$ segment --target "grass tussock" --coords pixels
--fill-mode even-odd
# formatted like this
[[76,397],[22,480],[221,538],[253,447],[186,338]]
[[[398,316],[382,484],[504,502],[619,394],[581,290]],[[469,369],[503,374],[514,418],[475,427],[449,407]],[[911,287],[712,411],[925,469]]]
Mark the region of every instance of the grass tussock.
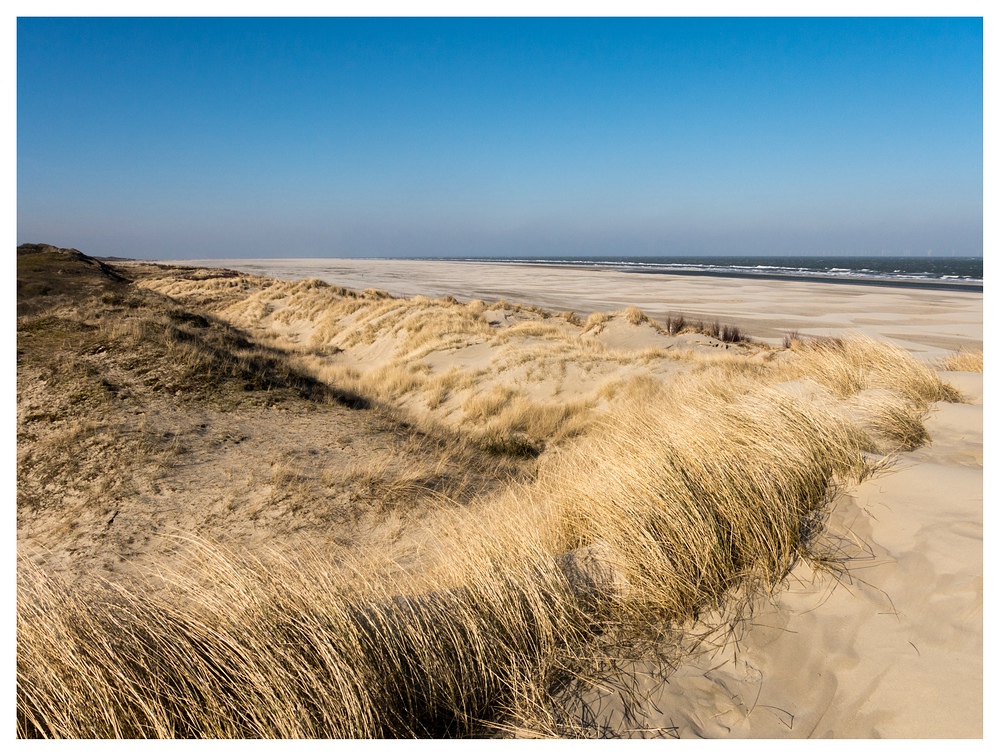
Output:
[[[863,476],[866,466],[860,454],[861,438],[833,418],[822,418],[778,394],[764,394],[731,402],[702,393],[700,408],[678,413],[666,406],[625,412],[619,420],[622,429],[594,441],[596,455],[622,462],[599,469],[581,484],[586,460],[578,458],[559,471],[556,479],[565,501],[572,503],[573,528],[580,542],[601,541],[610,544],[634,594],[631,605],[636,621],[648,615],[682,617],[725,593],[737,580],[761,580],[769,584],[783,575],[802,548],[800,527],[807,513],[823,504],[835,475]],[[712,423],[711,430],[696,423],[699,415]]]
[[491,733],[490,723],[507,719],[523,698],[554,675],[558,649],[575,645],[584,623],[565,596],[565,581],[551,569],[543,569],[544,555],[523,548],[504,555],[496,548],[477,554],[483,560],[460,592],[423,593],[402,575],[370,577],[369,566],[359,563],[335,570],[321,560],[249,560],[206,548],[185,570],[201,580],[196,585],[188,575],[166,576],[171,586],[158,594],[137,593],[112,584],[81,597],[26,564],[20,568],[18,688],[18,734],[23,737],[217,737],[435,737]]
[[611,320],[612,316],[610,313],[600,312],[595,312],[590,314],[584,322],[583,327],[584,334],[592,331],[599,333],[607,322]]
[[633,307],[629,307],[624,311],[623,316],[627,322],[634,326],[637,326],[649,321],[649,319],[639,308]]
[[883,447],[891,452],[902,451],[911,451],[921,446],[930,439],[923,422],[928,412],[915,405],[887,392],[879,392],[879,397],[867,399],[867,412],[863,414],[867,419],[867,426],[874,437],[884,439]]
[[943,358],[939,363],[939,369],[946,371],[967,372],[983,372],[983,350],[974,350],[962,349]]
[[738,326],[729,324],[722,324],[717,320],[707,322],[700,320],[689,320],[682,314],[670,313],[666,318],[662,327],[663,331],[669,335],[674,336],[689,333],[699,333],[729,344],[746,343],[750,341],[749,336],[742,331]]
[[794,342],[793,348],[799,357],[797,368],[803,374],[807,374],[828,388],[837,395],[846,398],[868,389],[885,389],[894,391],[922,408],[937,401],[955,402],[960,400],[959,392],[936,375],[932,369],[918,362],[902,348],[858,334],[850,338],[815,339],[805,342]]

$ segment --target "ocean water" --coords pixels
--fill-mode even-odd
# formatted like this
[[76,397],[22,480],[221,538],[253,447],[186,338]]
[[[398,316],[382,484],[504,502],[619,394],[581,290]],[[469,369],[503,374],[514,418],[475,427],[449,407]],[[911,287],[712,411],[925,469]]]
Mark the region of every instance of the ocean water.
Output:
[[480,262],[502,262],[526,264],[605,268],[631,272],[746,277],[836,280],[877,283],[920,283],[943,286],[965,284],[959,288],[981,288],[983,283],[983,257],[819,257],[789,256],[666,257],[622,257],[608,256],[583,258],[565,257],[527,258],[513,257],[503,258],[467,257],[460,260]]

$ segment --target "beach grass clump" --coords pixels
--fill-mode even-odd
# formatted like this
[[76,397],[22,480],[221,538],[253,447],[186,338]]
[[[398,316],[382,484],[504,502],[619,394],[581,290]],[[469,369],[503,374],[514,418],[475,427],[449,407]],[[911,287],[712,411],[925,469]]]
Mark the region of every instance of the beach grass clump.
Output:
[[919,406],[924,407],[936,401],[959,401],[960,393],[938,377],[932,369],[920,363],[901,347],[857,333],[849,338],[823,338],[794,343],[793,348],[800,357],[800,369],[841,397],[850,397],[868,389],[888,389],[900,394]]
[[594,400],[578,400],[553,403],[539,402],[524,396],[518,396],[503,405],[499,411],[485,419],[484,430],[486,434],[507,435],[518,438],[528,438],[534,448],[541,449],[550,444],[558,444],[584,433],[593,419]]
[[273,557],[266,562],[205,547],[177,573],[162,575],[169,587],[154,592],[114,585],[77,593],[22,560],[19,569],[17,734],[21,737],[158,738],[385,738],[491,734],[492,724],[509,719],[526,693],[552,684],[561,650],[579,644],[585,618],[569,597],[567,582],[529,538],[515,550],[480,537],[480,549],[457,557],[452,567],[461,571],[462,588],[425,592],[422,585],[381,565],[357,562],[337,568],[322,560]]
[[836,479],[858,479],[869,471],[862,452],[868,442],[863,432],[833,415],[768,388],[741,389],[732,384],[694,379],[689,384],[633,397],[632,405],[619,408],[602,429],[583,441],[577,454],[565,457],[543,482],[561,502],[572,534],[569,546],[595,542],[609,543],[632,589],[639,614],[655,609],[658,616],[683,617],[708,600],[724,594],[734,581],[754,576],[769,583],[781,577],[803,547],[799,526],[806,514],[824,504]]
[[917,402],[906,396],[884,388],[864,390],[834,406],[837,411],[865,433],[869,441],[867,453],[883,457],[888,463],[897,453],[913,451],[931,439],[924,424],[929,412],[928,405]]
[[604,312],[592,312],[583,323],[583,333],[585,334],[593,332],[595,334],[600,333],[603,329],[606,323],[612,319],[612,314]]
[[927,412],[911,403],[891,394],[872,403],[867,414],[869,429],[875,437],[887,439],[890,453],[898,451],[906,452],[915,450],[927,442],[930,438],[924,425]]
[[946,371],[965,372],[972,372],[983,373],[983,350],[961,349],[947,356],[939,361],[939,369]]
[[633,306],[624,309],[623,316],[628,323],[634,326],[637,326],[649,321],[649,318],[640,309]]
[[666,334],[673,336],[688,333],[699,333],[719,340],[723,342],[732,344],[750,342],[749,336],[737,326],[730,324],[720,324],[718,318],[709,322],[688,319],[683,313],[669,313],[665,319],[662,329]]

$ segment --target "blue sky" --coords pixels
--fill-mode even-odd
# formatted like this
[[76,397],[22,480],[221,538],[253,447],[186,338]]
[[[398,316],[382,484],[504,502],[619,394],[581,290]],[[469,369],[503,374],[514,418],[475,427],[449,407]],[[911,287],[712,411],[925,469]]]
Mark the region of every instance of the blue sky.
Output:
[[47,242],[97,255],[146,257],[804,254],[983,254],[983,29],[981,19],[19,19],[17,28],[18,242]]

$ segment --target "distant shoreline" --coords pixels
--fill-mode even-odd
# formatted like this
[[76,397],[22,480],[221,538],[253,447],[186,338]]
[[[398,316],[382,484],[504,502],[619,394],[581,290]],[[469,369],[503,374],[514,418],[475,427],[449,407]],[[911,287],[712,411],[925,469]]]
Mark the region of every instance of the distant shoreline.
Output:
[[717,278],[723,278],[844,284],[886,287],[898,287],[945,291],[954,291],[983,292],[983,284],[958,281],[952,282],[946,281],[903,279],[894,280],[839,276],[752,273],[744,273],[732,271],[698,271],[639,269],[627,269],[613,268],[617,271],[659,275],[702,276]]
[[577,262],[550,260],[507,260],[426,258],[397,258],[418,261],[466,262],[541,267],[552,269],[569,268],[580,270],[611,270],[621,273],[637,273],[645,275],[653,275],[701,277],[845,284],[886,287],[897,287],[944,291],[983,292],[983,284],[967,281],[951,281],[936,279],[925,280],[900,278],[896,279],[854,276],[840,276],[815,274],[774,273],[711,269],[688,270],[679,268],[624,266],[609,261]]

